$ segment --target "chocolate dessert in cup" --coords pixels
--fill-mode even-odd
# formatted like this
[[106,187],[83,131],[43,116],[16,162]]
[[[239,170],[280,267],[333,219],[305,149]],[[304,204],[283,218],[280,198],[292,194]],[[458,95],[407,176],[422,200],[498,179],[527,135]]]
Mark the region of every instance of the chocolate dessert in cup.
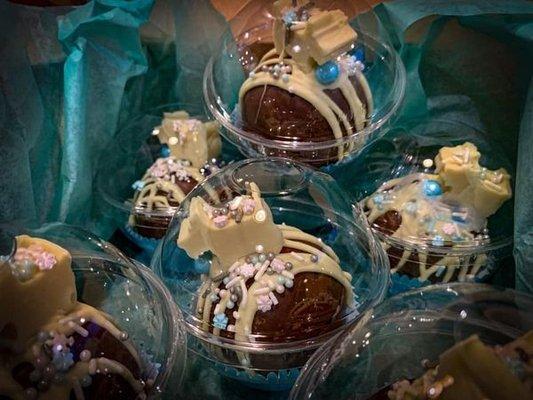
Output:
[[118,133],[116,141],[102,159],[97,184],[103,209],[102,213],[110,220],[106,225],[122,227],[121,231],[130,242],[144,251],[146,257],[141,257],[142,261],[148,261],[159,240],[163,237],[174,212],[185,196],[200,182],[220,168],[221,141],[218,131],[218,124],[213,121],[208,121],[199,108],[188,104],[173,104],[158,108],[134,119]]
[[[391,294],[432,283],[445,283],[455,281],[483,281],[489,279],[503,258],[509,254],[512,241],[512,214],[510,210],[512,193],[509,173],[511,169],[506,160],[485,143],[480,141],[480,149],[472,142],[465,141],[461,135],[456,135],[454,139],[440,137],[399,139],[392,163],[376,181],[376,189],[368,192],[360,203],[372,229],[381,240],[390,260],[392,285]],[[476,141],[476,135],[471,135],[469,139]]]
[[329,400],[431,400],[529,399],[533,397],[533,378],[531,374],[533,355],[533,297],[508,289],[501,289],[482,284],[452,283],[423,288],[406,292],[389,299],[374,309],[367,311],[354,326],[320,349],[306,365],[291,394],[291,400]]
[[[329,176],[292,161],[274,158],[242,161],[229,165],[193,190],[177,211],[166,236],[153,257],[152,267],[169,288],[186,321],[189,332],[189,353],[200,363],[224,376],[261,389],[275,391],[289,389],[305,361],[319,345],[354,321],[361,312],[383,299],[388,283],[388,268],[386,256],[381,247],[374,239],[362,215],[352,208],[347,196]],[[210,195],[212,190],[224,190],[232,195],[222,202]]]
[[[405,84],[405,71],[399,58],[379,29],[380,24],[370,7],[362,2],[338,1],[281,1],[266,2],[258,15],[255,3],[243,8],[230,23],[231,29],[226,32],[206,68],[204,76],[204,94],[209,110],[223,127],[221,133],[247,156],[282,156],[318,166],[336,162],[360,151],[364,146],[384,133],[402,101]],[[250,21],[256,22],[258,26],[250,26]]]
[[174,393],[179,390],[186,354],[186,338],[182,328],[180,315],[163,284],[144,266],[133,263],[112,246],[77,228],[54,225],[34,232],[31,237],[25,234],[16,237],[10,254],[3,256],[0,261],[0,389],[1,400],[34,399],[142,399],[159,398],[163,392]]

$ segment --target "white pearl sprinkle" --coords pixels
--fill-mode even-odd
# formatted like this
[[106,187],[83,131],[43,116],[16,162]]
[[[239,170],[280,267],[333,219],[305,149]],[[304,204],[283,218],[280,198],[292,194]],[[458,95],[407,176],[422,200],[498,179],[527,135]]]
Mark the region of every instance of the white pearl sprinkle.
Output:
[[258,253],[262,253],[264,252],[264,248],[263,246],[259,244],[260,245],[255,246],[255,251]]
[[426,168],[431,168],[433,165],[433,160],[431,159],[424,159],[423,162],[423,166]]
[[179,141],[178,138],[173,136],[168,139],[168,144],[170,145],[174,145],[178,144]]

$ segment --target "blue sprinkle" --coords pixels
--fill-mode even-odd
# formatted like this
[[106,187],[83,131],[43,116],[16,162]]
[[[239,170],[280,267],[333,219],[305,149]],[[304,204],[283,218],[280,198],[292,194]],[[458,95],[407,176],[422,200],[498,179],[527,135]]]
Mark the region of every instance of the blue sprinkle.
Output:
[[291,9],[283,13],[282,18],[282,19],[285,24],[290,26],[291,25],[297,20],[297,15],[295,10],[293,9]]
[[439,196],[442,194],[442,190],[441,186],[439,182],[435,180],[425,180],[423,185],[423,189],[426,196],[431,196],[429,197],[435,196]]
[[442,265],[439,265],[435,274],[437,276],[435,277],[440,277],[444,272],[446,269],[446,267]]
[[54,354],[52,362],[58,371],[64,372],[68,371],[70,367],[74,364],[73,355],[71,352],[59,352]]
[[132,184],[132,188],[135,190],[140,190],[145,186],[145,182],[141,180],[137,180]]
[[440,246],[438,247],[444,246],[444,240],[442,236],[438,235],[437,235],[433,238],[432,243],[435,246]]
[[162,157],[169,157],[170,155],[170,150],[168,146],[167,145],[163,145],[160,151],[161,158]]
[[365,57],[364,50],[362,47],[359,47],[352,52],[352,54],[356,59],[357,60],[363,62],[365,61]]
[[412,201],[405,203],[405,211],[409,214],[413,215],[416,214],[417,209],[417,205],[416,202]]
[[315,73],[316,78],[320,83],[324,85],[328,85],[333,83],[339,78],[340,70],[338,64],[332,61],[329,61],[321,65],[316,68]]
[[377,203],[377,205],[382,203],[384,199],[384,196],[382,194],[378,194],[373,197],[373,200],[376,205]]
[[224,330],[226,329],[228,323],[228,319],[226,315],[224,314],[216,314],[213,319],[213,323],[216,328]]

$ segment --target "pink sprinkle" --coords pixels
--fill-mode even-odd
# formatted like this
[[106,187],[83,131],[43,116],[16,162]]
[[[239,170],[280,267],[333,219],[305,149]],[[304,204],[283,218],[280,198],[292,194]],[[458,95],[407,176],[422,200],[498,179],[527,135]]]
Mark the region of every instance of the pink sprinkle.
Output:
[[35,262],[41,271],[50,270],[57,264],[57,261],[54,255],[44,251],[37,256],[36,255]]
[[277,258],[275,258],[271,261],[270,266],[278,273],[280,273],[285,270],[285,263],[279,259]]
[[248,278],[252,277],[255,273],[255,267],[251,264],[244,264],[244,265],[240,267],[240,274],[246,278]]
[[269,295],[269,297],[274,305],[277,305],[279,303],[276,297],[273,292],[270,292]]
[[228,221],[228,220],[227,216],[223,215],[222,215],[215,217],[213,220],[214,223],[217,228],[222,228],[226,226]]
[[255,201],[252,199],[248,198],[244,200],[243,205],[243,210],[244,214],[249,215],[250,215],[254,212],[255,208]]
[[446,223],[442,226],[442,230],[445,234],[450,235],[454,234],[455,230],[455,226],[451,223]]
[[264,312],[271,310],[272,305],[272,301],[268,295],[261,295],[256,298],[257,306],[258,304],[258,309]]

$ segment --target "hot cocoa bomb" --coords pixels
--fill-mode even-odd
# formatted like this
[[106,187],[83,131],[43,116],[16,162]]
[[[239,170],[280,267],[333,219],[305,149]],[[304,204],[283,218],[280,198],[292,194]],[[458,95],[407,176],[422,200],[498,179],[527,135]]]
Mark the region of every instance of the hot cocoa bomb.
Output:
[[[355,46],[358,34],[349,26],[347,16],[341,10],[323,11],[307,4],[294,8],[289,1],[276,1],[274,7],[275,22],[273,29],[274,42],[272,48],[262,56],[257,66],[249,72],[249,76],[240,89],[239,102],[243,129],[268,139],[286,143],[331,141],[351,135],[368,125],[373,108],[371,92],[362,71],[365,66],[359,58],[350,52]],[[315,158],[319,164],[327,160],[342,158],[352,145],[347,144],[316,150]],[[270,155],[286,155],[283,149],[270,149]],[[257,49],[248,53],[257,57]],[[297,147],[289,151],[298,153]]]
[[[213,256],[210,270],[199,290],[196,311],[198,320],[202,322],[200,328],[214,335],[237,341],[244,346],[248,343],[269,345],[311,340],[326,335],[342,325],[353,306],[353,293],[350,275],[340,268],[339,259],[333,250],[317,238],[289,225],[275,225],[270,210],[261,197],[257,185],[250,183],[250,195],[238,196],[223,206],[213,207],[200,198],[192,199],[188,218],[182,222],[177,245],[195,259],[208,250]],[[257,352],[235,351],[226,349],[222,345],[210,348],[212,352],[223,361],[266,370],[276,370],[301,366],[313,351],[273,355]]]
[[0,265],[0,300],[3,305],[0,311],[0,396],[1,400],[26,398],[30,399],[71,400],[90,399],[130,400],[146,398],[155,377],[152,367],[144,362],[126,333],[118,328],[107,316],[91,306],[78,302],[70,254],[62,248],[46,240],[19,235],[15,255]]

